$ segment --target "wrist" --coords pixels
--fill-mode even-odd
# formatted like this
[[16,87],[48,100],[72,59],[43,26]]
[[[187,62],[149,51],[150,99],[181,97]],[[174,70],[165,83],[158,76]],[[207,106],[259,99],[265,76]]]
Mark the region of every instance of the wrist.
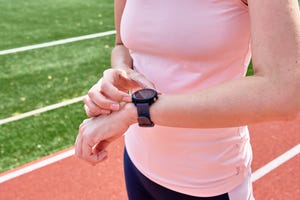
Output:
[[157,101],[158,97],[158,94],[156,90],[148,88],[144,88],[136,91],[132,94],[132,101],[136,107],[137,111],[138,118],[137,120],[139,124],[140,127],[152,127],[155,125],[151,119],[150,110],[150,106]]
[[125,103],[124,107],[123,108],[120,112],[122,112],[123,117],[128,125],[129,126],[133,124],[137,123],[137,111],[135,105],[132,103]]

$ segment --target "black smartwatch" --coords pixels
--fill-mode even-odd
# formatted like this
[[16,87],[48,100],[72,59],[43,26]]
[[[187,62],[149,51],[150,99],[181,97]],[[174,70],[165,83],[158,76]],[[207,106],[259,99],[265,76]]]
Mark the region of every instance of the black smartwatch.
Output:
[[139,126],[144,127],[153,127],[154,125],[155,124],[151,121],[149,109],[150,105],[154,103],[158,98],[158,96],[157,92],[153,89],[145,88],[147,89],[142,89],[137,91],[132,94],[132,101],[135,105],[137,108],[138,118],[138,122]]

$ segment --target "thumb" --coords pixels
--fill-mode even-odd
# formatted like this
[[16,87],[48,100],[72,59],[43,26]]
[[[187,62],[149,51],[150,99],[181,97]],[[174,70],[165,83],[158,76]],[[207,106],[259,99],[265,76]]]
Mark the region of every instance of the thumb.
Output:
[[135,73],[131,73],[127,76],[136,83],[138,87],[143,88],[150,88],[155,89],[155,85],[150,81],[143,75],[141,73],[133,72]]

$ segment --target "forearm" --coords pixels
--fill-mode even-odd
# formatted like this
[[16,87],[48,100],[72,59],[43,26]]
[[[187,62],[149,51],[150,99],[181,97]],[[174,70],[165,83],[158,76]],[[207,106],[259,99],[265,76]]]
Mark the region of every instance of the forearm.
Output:
[[296,117],[300,110],[300,73],[299,69],[300,47],[300,14],[298,4],[296,0],[267,0],[263,1],[257,0],[248,0],[251,20],[251,26],[253,62],[255,71],[255,76],[243,78],[231,81],[209,89],[190,94],[170,95],[161,95],[157,103],[151,106],[151,115],[153,122],[159,125],[183,127],[193,127],[206,128],[236,126],[274,120],[285,120]]
[[271,82],[264,77],[254,76],[239,79],[205,90],[194,93],[173,95],[160,95],[159,100],[151,106],[150,113],[151,117],[155,124],[159,125],[176,127],[197,128],[216,128],[237,126],[267,121],[280,120],[286,120],[294,117],[299,110],[299,95],[296,90],[287,89]]
[[[299,113],[300,109],[300,34],[300,14],[297,0],[248,0],[249,6],[249,13],[251,24],[251,43],[255,76],[242,78],[225,83],[205,90],[187,94],[168,95],[166,94],[160,95],[158,101],[151,105],[150,110],[151,118],[155,124],[159,125],[177,127],[200,128],[216,128],[237,126],[267,121],[286,120],[293,118]],[[136,115],[136,109],[135,112],[129,112],[130,116]]]

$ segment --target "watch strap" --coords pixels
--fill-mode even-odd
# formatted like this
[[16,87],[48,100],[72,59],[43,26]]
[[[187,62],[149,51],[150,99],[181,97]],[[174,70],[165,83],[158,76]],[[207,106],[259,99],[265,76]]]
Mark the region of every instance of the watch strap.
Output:
[[138,103],[136,104],[138,115],[138,120],[139,126],[144,127],[153,127],[154,125],[155,124],[151,121],[149,109],[149,104],[147,103]]

